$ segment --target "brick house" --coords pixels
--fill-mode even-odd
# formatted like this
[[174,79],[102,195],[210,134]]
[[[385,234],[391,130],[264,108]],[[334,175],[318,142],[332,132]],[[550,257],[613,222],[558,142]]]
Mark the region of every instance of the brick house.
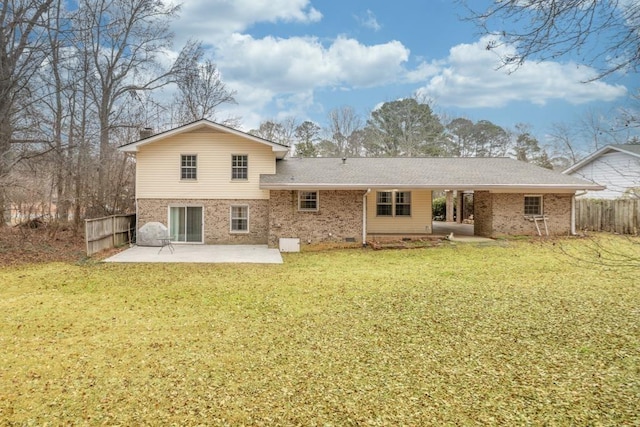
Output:
[[297,238],[310,243],[333,241],[365,242],[373,236],[418,236],[432,234],[432,193],[436,190],[474,191],[475,235],[486,236],[537,234],[533,218],[545,218],[550,234],[567,235],[573,231],[574,195],[579,191],[602,189],[598,185],[511,159],[499,158],[288,158],[289,147],[205,120],[195,122],[124,145],[118,149],[136,156],[136,204],[138,228],[148,222],[160,222],[167,225],[173,242],[216,244],[262,244],[277,245],[280,238]]

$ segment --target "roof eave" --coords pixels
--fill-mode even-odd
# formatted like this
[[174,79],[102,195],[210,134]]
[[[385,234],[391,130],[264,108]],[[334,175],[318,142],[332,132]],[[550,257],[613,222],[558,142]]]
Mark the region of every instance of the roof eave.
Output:
[[584,166],[590,163],[599,157],[606,152],[611,150],[620,152],[631,156],[640,158],[640,154],[630,151],[626,150],[618,146],[611,145],[607,145],[589,155],[563,171],[562,170],[562,174],[569,174],[574,172],[578,170]]
[[272,147],[272,151],[276,153],[278,158],[281,159],[285,157],[289,150],[289,147],[240,131],[230,127],[225,126],[203,119],[183,126],[159,133],[155,135],[118,147],[118,150],[122,152],[134,153],[139,151],[139,147],[145,145],[193,130],[200,127],[204,126],[226,133],[232,134],[256,142],[267,145]]
[[259,188],[267,190],[293,190],[308,189],[331,190],[365,190],[374,188],[377,189],[420,189],[443,190],[476,190],[481,191],[502,190],[545,191],[565,191],[569,192],[582,191],[597,191],[604,190],[606,187],[594,184],[578,185],[554,184],[540,185],[542,184],[506,184],[502,185],[498,184],[439,184],[435,185],[427,184],[367,184],[363,183],[357,184],[303,183],[261,183]]

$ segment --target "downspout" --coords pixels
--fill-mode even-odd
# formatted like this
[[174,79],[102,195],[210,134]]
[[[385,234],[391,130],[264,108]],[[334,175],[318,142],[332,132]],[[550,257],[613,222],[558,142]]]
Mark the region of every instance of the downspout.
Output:
[[362,245],[366,247],[366,240],[367,220],[367,213],[366,208],[367,202],[366,204],[368,194],[372,191],[371,190],[370,188],[364,193],[363,198],[363,220],[362,241]]
[[576,197],[578,197],[587,194],[586,190],[581,192],[582,193],[574,193],[571,200],[571,229],[570,231],[572,236],[574,236],[577,234],[575,229],[576,225],[576,221],[575,216],[576,211],[575,207]]

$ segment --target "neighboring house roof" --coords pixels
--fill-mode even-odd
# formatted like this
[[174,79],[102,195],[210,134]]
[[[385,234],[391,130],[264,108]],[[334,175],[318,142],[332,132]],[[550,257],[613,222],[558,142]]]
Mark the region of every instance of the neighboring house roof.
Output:
[[614,151],[630,155],[630,156],[640,158],[640,145],[634,144],[611,144],[613,145],[608,145],[596,151],[573,165],[562,172],[564,174],[570,174],[590,163],[607,153]]
[[205,127],[215,131],[226,133],[238,136],[252,141],[270,146],[278,159],[284,158],[289,150],[288,146],[267,140],[208,120],[203,119],[182,126],[141,139],[121,146],[117,149],[124,152],[137,152],[140,146],[151,144],[160,140],[183,133],[188,132]]
[[507,158],[408,158],[290,158],[276,162],[276,175],[261,175],[260,187],[264,189],[322,189],[415,188],[473,190],[563,190],[599,190],[605,187],[581,179],[565,175],[527,163]]

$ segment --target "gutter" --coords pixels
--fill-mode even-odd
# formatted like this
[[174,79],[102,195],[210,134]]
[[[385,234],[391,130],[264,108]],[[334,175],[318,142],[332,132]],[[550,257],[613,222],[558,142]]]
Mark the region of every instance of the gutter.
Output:
[[[420,184],[416,183],[406,184],[359,183],[330,184],[325,183],[260,183],[259,188],[265,190],[315,190],[319,189],[328,190],[366,190],[370,189],[372,185],[376,188],[383,189],[420,189],[443,190],[449,189],[453,187],[460,190],[483,190],[501,192],[539,191],[548,193],[559,192],[573,192],[581,190],[586,190],[584,184],[548,184],[544,185],[534,184],[482,184],[478,185],[468,184]],[[588,189],[593,191],[604,190],[606,187],[595,184],[588,186]]]
[[366,203],[368,194],[372,191],[369,187],[365,193],[364,192],[363,199],[363,220],[362,241],[362,246],[366,246],[367,221],[367,217],[366,215],[367,213],[366,208],[367,204]]

